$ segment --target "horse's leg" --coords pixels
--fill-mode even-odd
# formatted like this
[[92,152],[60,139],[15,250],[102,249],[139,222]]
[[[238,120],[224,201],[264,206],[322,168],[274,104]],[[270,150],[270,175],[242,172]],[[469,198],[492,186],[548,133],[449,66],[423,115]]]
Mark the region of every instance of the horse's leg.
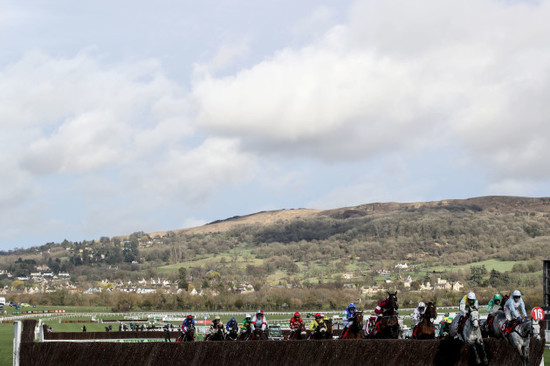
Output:
[[475,355],[476,363],[477,365],[481,364],[481,360],[479,356],[479,353],[477,349],[477,343],[465,343],[470,346],[471,349],[473,349]]
[[483,361],[484,364],[488,364],[488,358],[487,353],[482,339],[481,336],[478,340],[478,343],[481,349]]
[[522,357],[523,366],[528,366],[529,364],[529,348],[527,342],[523,342],[525,341],[522,339],[517,343],[521,343],[521,345],[518,345],[518,346],[520,353],[521,359]]

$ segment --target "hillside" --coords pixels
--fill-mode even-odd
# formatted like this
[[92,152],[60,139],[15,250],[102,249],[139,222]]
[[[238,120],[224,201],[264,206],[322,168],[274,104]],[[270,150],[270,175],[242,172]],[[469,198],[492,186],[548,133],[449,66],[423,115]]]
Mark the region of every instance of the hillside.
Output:
[[[328,210],[300,209],[268,211],[242,216],[236,216],[228,219],[216,221],[205,225],[187,229],[174,230],[173,233],[199,234],[221,232],[225,232],[239,226],[256,224],[267,225],[282,221],[313,219],[324,216],[343,219],[401,211],[406,211],[422,209],[441,209],[453,211],[478,210],[497,214],[526,213],[535,213],[539,215],[544,215],[550,213],[550,198],[538,198],[495,196],[488,196],[477,198],[408,203],[372,203],[351,207]],[[149,234],[154,237],[158,235],[163,236],[168,232],[156,232]]]
[[[408,203],[374,203],[328,210],[297,209],[264,212],[217,221],[200,227],[148,234],[139,231],[126,237],[100,238],[96,241],[51,243],[38,247],[6,253],[0,256],[0,269],[13,275],[30,279],[16,285],[21,289],[44,284],[43,277],[33,280],[30,275],[42,264],[55,276],[70,276],[71,284],[84,288],[99,286],[122,287],[140,280],[146,286],[153,287],[160,284],[145,279],[160,278],[168,288],[207,289],[215,293],[240,292],[244,289],[287,288],[335,289],[347,288],[382,288],[417,289],[431,282],[446,281],[486,289],[508,286],[540,288],[541,261],[550,251],[550,198],[536,198],[491,196],[460,200]],[[13,289],[15,280],[0,274],[1,284]],[[397,264],[407,264],[404,268],[395,269]]]

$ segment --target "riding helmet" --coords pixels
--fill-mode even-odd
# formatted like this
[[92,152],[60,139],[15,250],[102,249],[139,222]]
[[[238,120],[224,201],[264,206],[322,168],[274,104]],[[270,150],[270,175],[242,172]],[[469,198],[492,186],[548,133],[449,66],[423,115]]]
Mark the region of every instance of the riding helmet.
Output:
[[522,295],[520,291],[519,290],[515,290],[512,294],[513,297],[521,297]]
[[474,292],[469,292],[467,296],[468,299],[471,300],[475,300],[476,298],[476,296]]
[[300,313],[299,312],[295,312],[294,315],[295,318],[299,318],[300,317]]

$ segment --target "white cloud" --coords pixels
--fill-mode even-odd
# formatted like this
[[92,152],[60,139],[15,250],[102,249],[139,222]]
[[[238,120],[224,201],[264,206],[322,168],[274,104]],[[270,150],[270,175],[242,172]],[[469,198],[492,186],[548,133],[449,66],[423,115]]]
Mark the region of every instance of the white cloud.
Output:
[[[241,152],[237,140],[195,136],[195,129],[188,121],[187,103],[181,87],[165,77],[158,62],[153,60],[114,64],[107,64],[90,52],[83,52],[72,58],[55,58],[40,52],[32,52],[19,61],[0,69],[0,137],[0,169],[5,172],[5,178],[0,181],[0,215],[3,219],[1,238],[5,240],[23,235],[24,227],[33,227],[47,233],[55,228],[68,234],[77,232],[81,235],[97,232],[123,233],[128,229],[157,222],[151,215],[151,210],[162,211],[179,203],[189,209],[202,205],[223,187],[249,180],[254,173],[255,157]],[[62,215],[77,209],[69,220]],[[34,222],[49,223],[40,228]]]
[[447,143],[451,139],[461,141],[470,162],[491,167],[501,175],[527,174],[533,178],[550,178],[550,163],[542,162],[545,174],[534,168],[541,156],[550,155],[550,145],[538,142],[539,138],[550,134],[548,119],[550,74],[550,47],[545,37],[550,31],[550,4],[507,4],[490,1],[415,1],[396,0],[385,2],[358,1],[351,11],[350,23],[332,27],[324,36],[301,48],[286,48],[260,63],[229,76],[196,75],[192,93],[197,125],[218,134],[240,138],[244,146],[256,152],[312,156],[326,161],[342,161],[370,157],[389,151],[406,151],[413,147]]
[[154,179],[145,181],[143,187],[145,191],[152,190],[159,192],[166,199],[172,200],[176,197],[190,204],[204,205],[210,196],[217,193],[220,188],[248,181],[253,177],[257,167],[254,155],[240,152],[238,141],[232,139],[208,138],[199,146],[191,150],[171,149],[160,163],[153,169]]
[[333,17],[334,17],[332,10],[326,6],[321,6],[316,9],[307,17],[298,22],[293,28],[293,31],[296,35],[301,36],[305,35],[309,37],[314,37],[321,36],[322,34],[334,21]]

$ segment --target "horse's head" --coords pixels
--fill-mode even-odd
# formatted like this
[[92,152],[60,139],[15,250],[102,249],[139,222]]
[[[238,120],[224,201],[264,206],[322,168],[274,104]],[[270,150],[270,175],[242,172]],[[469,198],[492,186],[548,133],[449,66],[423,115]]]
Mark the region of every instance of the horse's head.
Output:
[[437,317],[437,313],[435,303],[433,302],[428,302],[426,306],[425,315],[430,318],[434,319]]
[[534,337],[537,341],[541,341],[540,328],[539,320],[532,320],[531,323],[531,331]]
[[363,320],[363,315],[362,311],[357,311],[355,317],[356,320],[358,324],[362,324]]
[[397,291],[394,293],[392,293],[388,292],[388,302],[392,310],[393,309],[398,309],[397,292]]
[[504,309],[504,306],[509,299],[510,298],[510,294],[504,294],[502,297],[500,304],[500,308],[503,309]]
[[330,318],[326,319],[325,319],[324,323],[326,327],[327,331],[332,332],[333,326],[333,320]]
[[472,308],[469,313],[469,320],[471,324],[474,328],[478,328],[479,326],[479,312],[477,309],[473,308]]

